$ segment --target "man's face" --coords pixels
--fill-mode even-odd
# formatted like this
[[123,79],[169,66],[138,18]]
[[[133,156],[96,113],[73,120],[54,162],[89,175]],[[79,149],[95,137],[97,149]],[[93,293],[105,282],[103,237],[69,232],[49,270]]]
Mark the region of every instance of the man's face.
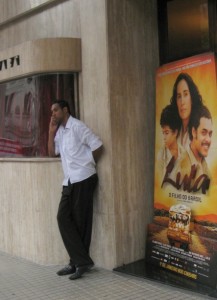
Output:
[[163,126],[162,129],[164,143],[166,148],[169,148],[176,142],[177,130],[173,131],[169,126]]
[[53,121],[57,124],[61,124],[63,121],[65,117],[65,109],[67,108],[63,108],[63,109],[58,105],[60,104],[53,104],[51,108],[52,117]]
[[207,157],[209,149],[211,144],[212,130],[212,120],[204,117],[203,116],[200,120],[200,123],[198,128],[197,129],[193,128],[192,131],[193,138],[192,145],[198,157],[202,158]]

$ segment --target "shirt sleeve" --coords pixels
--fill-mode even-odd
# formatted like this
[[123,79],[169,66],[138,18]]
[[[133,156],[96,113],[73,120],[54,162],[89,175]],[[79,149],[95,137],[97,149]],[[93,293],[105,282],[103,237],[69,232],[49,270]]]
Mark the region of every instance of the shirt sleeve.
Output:
[[99,137],[92,132],[90,128],[89,128],[84,124],[85,123],[79,122],[79,126],[76,127],[76,130],[78,135],[81,140],[82,143],[87,145],[90,147],[91,151],[93,151],[97,149],[101,146],[102,146],[102,142]]
[[59,143],[59,131],[57,131],[57,132],[54,139],[55,151],[55,155],[59,155],[60,154]]

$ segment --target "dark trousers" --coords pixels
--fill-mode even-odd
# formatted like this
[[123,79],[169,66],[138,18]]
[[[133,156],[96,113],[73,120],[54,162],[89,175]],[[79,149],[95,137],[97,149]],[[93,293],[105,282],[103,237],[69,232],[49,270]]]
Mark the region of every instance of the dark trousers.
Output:
[[57,217],[60,232],[66,249],[69,255],[71,265],[79,266],[89,264],[93,264],[93,262],[89,255],[89,250],[91,239],[92,228],[93,208],[93,195],[98,179],[97,174],[95,174],[90,177],[80,182],[75,183],[68,186],[63,186],[62,195],[59,206]]

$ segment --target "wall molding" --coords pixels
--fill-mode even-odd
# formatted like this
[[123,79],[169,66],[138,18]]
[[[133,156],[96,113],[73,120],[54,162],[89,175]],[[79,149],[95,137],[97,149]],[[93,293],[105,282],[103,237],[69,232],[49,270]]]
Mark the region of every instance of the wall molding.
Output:
[[81,71],[81,40],[78,38],[46,38],[26,42],[4,50],[0,52],[0,82],[8,81],[14,79],[43,73],[66,72],[77,72]]

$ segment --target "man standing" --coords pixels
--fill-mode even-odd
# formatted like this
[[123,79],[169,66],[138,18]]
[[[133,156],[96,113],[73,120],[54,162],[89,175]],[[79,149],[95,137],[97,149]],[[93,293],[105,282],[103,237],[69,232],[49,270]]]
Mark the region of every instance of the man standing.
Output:
[[89,250],[91,239],[93,207],[93,195],[98,179],[95,167],[97,158],[102,148],[102,142],[85,124],[70,115],[70,109],[68,103],[64,100],[58,100],[53,103],[51,110],[52,114],[49,129],[48,150],[49,156],[61,156],[62,164],[64,175],[62,194],[59,206],[57,217],[60,232],[66,249],[70,258],[69,264],[61,270],[57,272],[58,276],[72,274],[69,278],[72,280],[79,278],[94,265],[92,260],[89,255]]

